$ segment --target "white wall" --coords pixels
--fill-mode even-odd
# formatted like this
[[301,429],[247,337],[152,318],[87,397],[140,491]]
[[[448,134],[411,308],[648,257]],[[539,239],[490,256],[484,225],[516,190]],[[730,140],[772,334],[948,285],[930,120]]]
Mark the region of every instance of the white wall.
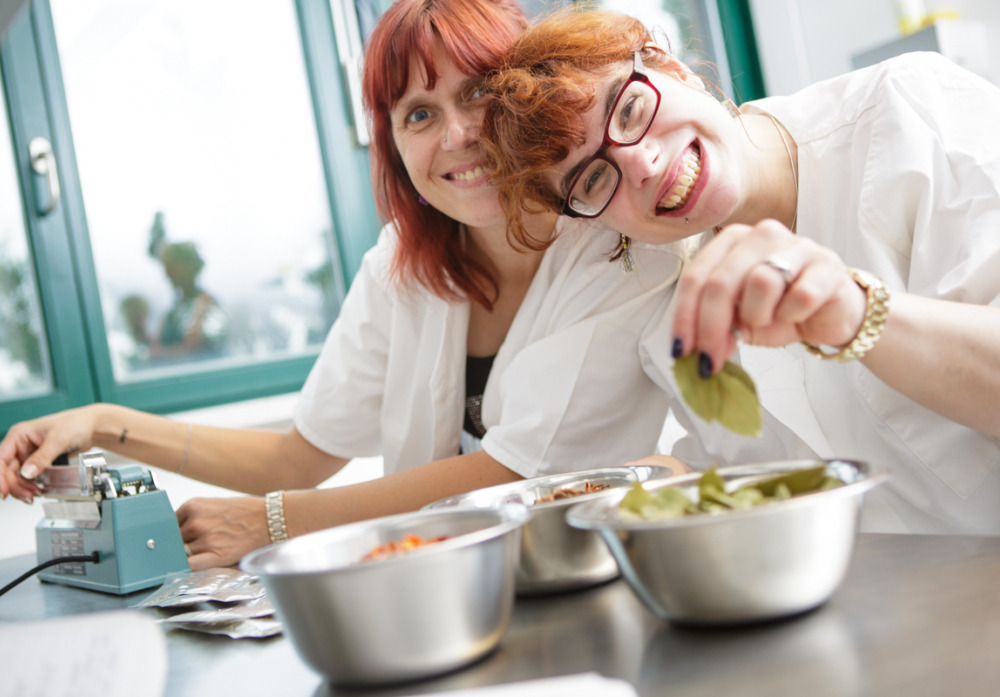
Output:
[[[853,54],[859,53],[899,38],[900,34],[895,11],[895,0],[750,0],[751,9],[767,95],[787,95],[808,84],[849,71]],[[1000,85],[1000,3],[995,0],[924,0],[927,12],[957,10],[961,19],[982,22],[987,37],[988,67],[986,78]]]

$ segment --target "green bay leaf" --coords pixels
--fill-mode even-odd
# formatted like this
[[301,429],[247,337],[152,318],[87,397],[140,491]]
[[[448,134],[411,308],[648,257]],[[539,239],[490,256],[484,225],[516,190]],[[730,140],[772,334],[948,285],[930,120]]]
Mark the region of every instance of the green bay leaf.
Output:
[[795,495],[819,490],[827,478],[825,464],[820,464],[812,467],[803,468],[779,475],[772,476],[747,485],[747,489],[751,487],[757,489],[767,496],[775,496],[778,487],[784,486],[790,495]]
[[714,377],[719,380],[721,396],[717,418],[723,426],[738,434],[756,437],[761,436],[762,422],[762,413],[757,393],[753,381],[740,365],[727,361],[720,373]]
[[740,435],[759,437],[762,429],[762,414],[755,386],[749,375],[737,363],[727,362],[719,373],[703,379],[698,372],[698,353],[692,353],[675,361],[674,368],[675,379],[685,401],[696,414],[708,422],[719,421],[723,426]]
[[640,514],[643,508],[653,502],[653,495],[643,487],[640,482],[635,481],[620,503],[620,508],[636,514]]
[[697,355],[693,353],[678,359],[674,362],[674,375],[682,396],[690,408],[699,416],[707,421],[713,421],[717,410],[712,398],[717,395],[706,382],[699,376]]

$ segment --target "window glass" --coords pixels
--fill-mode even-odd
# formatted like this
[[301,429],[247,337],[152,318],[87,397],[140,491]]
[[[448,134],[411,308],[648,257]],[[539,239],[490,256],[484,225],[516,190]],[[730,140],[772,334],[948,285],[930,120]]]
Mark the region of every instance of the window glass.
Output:
[[393,0],[355,0],[361,33],[365,44],[379,17],[393,4]]
[[138,380],[180,370],[189,371],[315,353],[339,309],[340,292],[330,211],[293,2],[265,0],[155,0],[139,3],[129,0],[50,0],[89,235],[116,380]]
[[727,94],[731,92],[731,78],[721,35],[717,9],[703,0],[649,0],[639,3],[629,0],[599,0],[602,8],[631,15],[643,22],[657,43],[662,46],[721,91]]
[[[51,391],[52,384],[34,268],[31,262],[25,225],[25,218],[6,109],[0,108],[0,218],[0,401]],[[7,103],[0,83],[0,105]]]

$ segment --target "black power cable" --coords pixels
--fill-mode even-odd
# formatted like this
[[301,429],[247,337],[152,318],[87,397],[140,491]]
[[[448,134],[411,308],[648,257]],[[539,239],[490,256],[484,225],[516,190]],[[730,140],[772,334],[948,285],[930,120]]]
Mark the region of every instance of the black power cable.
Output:
[[100,563],[100,554],[97,550],[89,555],[83,555],[67,556],[55,558],[38,565],[2,588],[0,591],[1,596],[35,574],[45,569],[62,563],[77,562],[85,562]]

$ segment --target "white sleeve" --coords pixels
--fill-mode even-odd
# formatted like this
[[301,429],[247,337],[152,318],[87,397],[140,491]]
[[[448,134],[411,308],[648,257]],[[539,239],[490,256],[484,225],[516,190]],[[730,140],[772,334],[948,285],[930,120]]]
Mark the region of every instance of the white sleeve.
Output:
[[384,394],[392,305],[386,281],[386,272],[392,251],[392,235],[384,229],[377,244],[366,253],[322,350],[301,391],[294,418],[295,427],[311,444],[330,454],[346,458],[377,455],[380,451],[380,415]]
[[[936,53],[910,55],[906,61],[895,61],[877,105],[878,115],[872,134],[872,151],[877,154],[866,163],[865,181],[871,183],[860,204],[861,217],[870,233],[860,243],[874,256],[906,255],[909,260],[897,262],[902,269],[901,279],[909,293],[969,303],[999,305],[1000,291],[1000,149],[996,119],[1000,111],[1000,89]],[[912,238],[882,232],[883,226],[889,231],[912,231]]]
[[558,472],[618,465],[654,453],[666,414],[666,396],[645,373],[639,360],[638,343],[643,329],[663,306],[672,289],[682,262],[674,246],[633,245],[637,272],[625,274],[618,263],[608,263],[607,254],[617,238],[590,231],[594,237],[577,245],[557,263],[540,268],[536,280],[545,292],[527,297],[499,355],[484,396],[483,413],[487,431],[482,442],[485,452],[525,478]]

